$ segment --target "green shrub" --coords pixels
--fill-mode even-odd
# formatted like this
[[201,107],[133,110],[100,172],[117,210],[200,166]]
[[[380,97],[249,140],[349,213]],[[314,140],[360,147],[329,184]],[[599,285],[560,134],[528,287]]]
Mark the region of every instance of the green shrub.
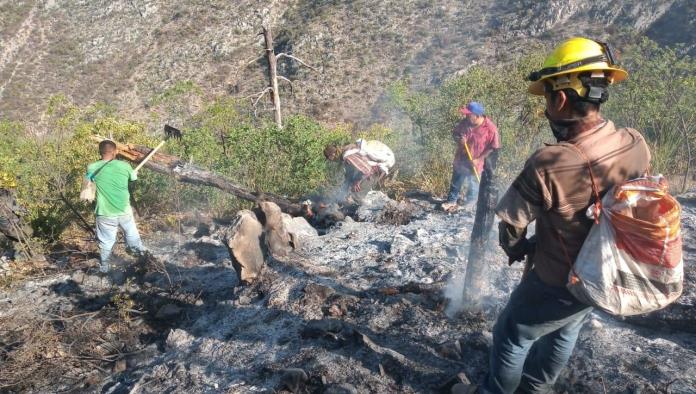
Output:
[[651,149],[653,172],[674,176],[684,174],[689,166],[690,150],[696,146],[696,134],[693,129],[696,121],[696,61],[687,55],[680,53],[679,49],[661,47],[647,38],[625,49],[622,64],[629,72],[629,79],[613,88],[609,100],[604,107],[603,112],[618,125],[635,128],[645,136]]

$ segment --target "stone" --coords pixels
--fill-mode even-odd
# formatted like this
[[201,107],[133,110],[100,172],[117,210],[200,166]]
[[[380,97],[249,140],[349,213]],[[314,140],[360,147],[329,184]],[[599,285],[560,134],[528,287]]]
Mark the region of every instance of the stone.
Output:
[[389,200],[382,209],[376,221],[380,223],[398,225],[404,225],[409,223],[413,217],[416,210],[416,206],[405,200],[399,201]]
[[166,344],[167,348],[177,351],[182,351],[192,344],[195,339],[193,336],[186,331],[182,329],[172,329],[168,335],[166,340]]
[[334,304],[328,309],[328,314],[333,317],[339,317],[343,315],[344,314],[340,307],[338,305]]
[[72,275],[72,280],[77,283],[79,284],[83,284],[86,276],[85,272],[80,270],[76,270]]
[[290,249],[291,238],[284,225],[282,217],[282,212],[279,206],[272,202],[264,201],[258,204],[264,216],[264,242],[270,253],[274,257],[286,257]]
[[303,288],[304,298],[306,302],[322,303],[328,298],[336,293],[333,288],[315,283],[310,283]]
[[406,254],[409,249],[411,248],[416,244],[412,240],[405,236],[401,234],[397,234],[393,238],[389,248],[389,253],[392,255],[401,255]]
[[263,228],[253,212],[249,210],[242,210],[237,213],[230,227],[224,234],[224,242],[227,247],[235,270],[241,283],[250,284],[257,280],[261,274],[265,263],[265,259],[261,245],[261,241],[263,233]]
[[430,240],[428,238],[429,234],[427,230],[421,228],[416,231],[416,235],[415,235],[417,240],[422,243],[426,243]]
[[288,214],[284,213],[282,215],[282,219],[286,229],[291,235],[294,234],[301,237],[307,237],[307,238],[319,236],[318,231],[303,217],[293,217]]
[[594,318],[593,317],[590,321],[590,325],[592,329],[600,329],[604,326],[603,325],[598,319]]
[[301,391],[304,387],[309,378],[305,371],[301,369],[297,368],[290,368],[281,370],[281,379],[280,377],[281,388],[286,388],[293,393],[297,393]]
[[319,338],[328,334],[336,334],[342,331],[344,327],[344,325],[341,321],[332,319],[323,319],[319,320],[310,320],[305,326],[301,332],[301,336],[304,338]]
[[314,320],[310,320],[303,328],[300,333],[301,338],[305,339],[326,339],[333,343],[336,346],[342,346],[347,344],[356,337],[356,331],[352,329],[349,325],[339,320],[326,318],[328,319]]
[[373,191],[368,192],[362,201],[360,206],[356,212],[356,218],[360,221],[368,221],[370,222],[375,221],[379,218],[382,211],[388,202],[392,201],[387,195],[380,191]]

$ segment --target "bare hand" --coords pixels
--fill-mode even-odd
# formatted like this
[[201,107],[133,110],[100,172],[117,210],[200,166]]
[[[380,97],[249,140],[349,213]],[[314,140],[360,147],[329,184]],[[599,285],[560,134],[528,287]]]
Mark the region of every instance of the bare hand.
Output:
[[361,191],[361,187],[360,183],[362,183],[359,181],[357,182],[355,182],[352,186],[352,191],[357,193]]

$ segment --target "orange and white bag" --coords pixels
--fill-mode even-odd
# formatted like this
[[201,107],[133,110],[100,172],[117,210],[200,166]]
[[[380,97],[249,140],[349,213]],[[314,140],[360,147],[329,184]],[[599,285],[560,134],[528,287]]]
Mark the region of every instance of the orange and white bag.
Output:
[[587,215],[593,218],[599,214],[570,272],[567,287],[572,294],[580,301],[597,307],[613,315],[626,316],[645,313],[663,308],[677,299],[682,294],[683,282],[682,240],[680,226],[681,206],[667,191],[667,185],[663,177],[657,176],[631,180],[616,186],[603,197],[600,210],[591,205]]

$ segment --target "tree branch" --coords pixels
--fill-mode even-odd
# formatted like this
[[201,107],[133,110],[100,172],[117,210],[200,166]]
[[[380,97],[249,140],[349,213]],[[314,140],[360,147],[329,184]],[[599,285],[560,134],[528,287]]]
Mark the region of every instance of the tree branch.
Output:
[[245,63],[245,67],[246,66],[252,65],[251,64],[256,62],[261,59],[262,59],[267,55],[261,55]]
[[262,97],[263,98],[268,92],[272,91],[272,88],[268,87],[261,92],[257,94],[257,98],[254,100],[253,105],[255,108]]
[[286,57],[292,59],[309,68],[313,70],[314,71],[319,72],[319,70],[314,67],[309,65],[300,59],[292,55],[290,55],[286,53],[280,53],[276,55],[276,59],[280,59],[282,57]]
[[281,76],[277,76],[278,79],[281,79],[289,83],[290,85],[290,92],[294,97],[294,86],[292,81],[285,77]]

